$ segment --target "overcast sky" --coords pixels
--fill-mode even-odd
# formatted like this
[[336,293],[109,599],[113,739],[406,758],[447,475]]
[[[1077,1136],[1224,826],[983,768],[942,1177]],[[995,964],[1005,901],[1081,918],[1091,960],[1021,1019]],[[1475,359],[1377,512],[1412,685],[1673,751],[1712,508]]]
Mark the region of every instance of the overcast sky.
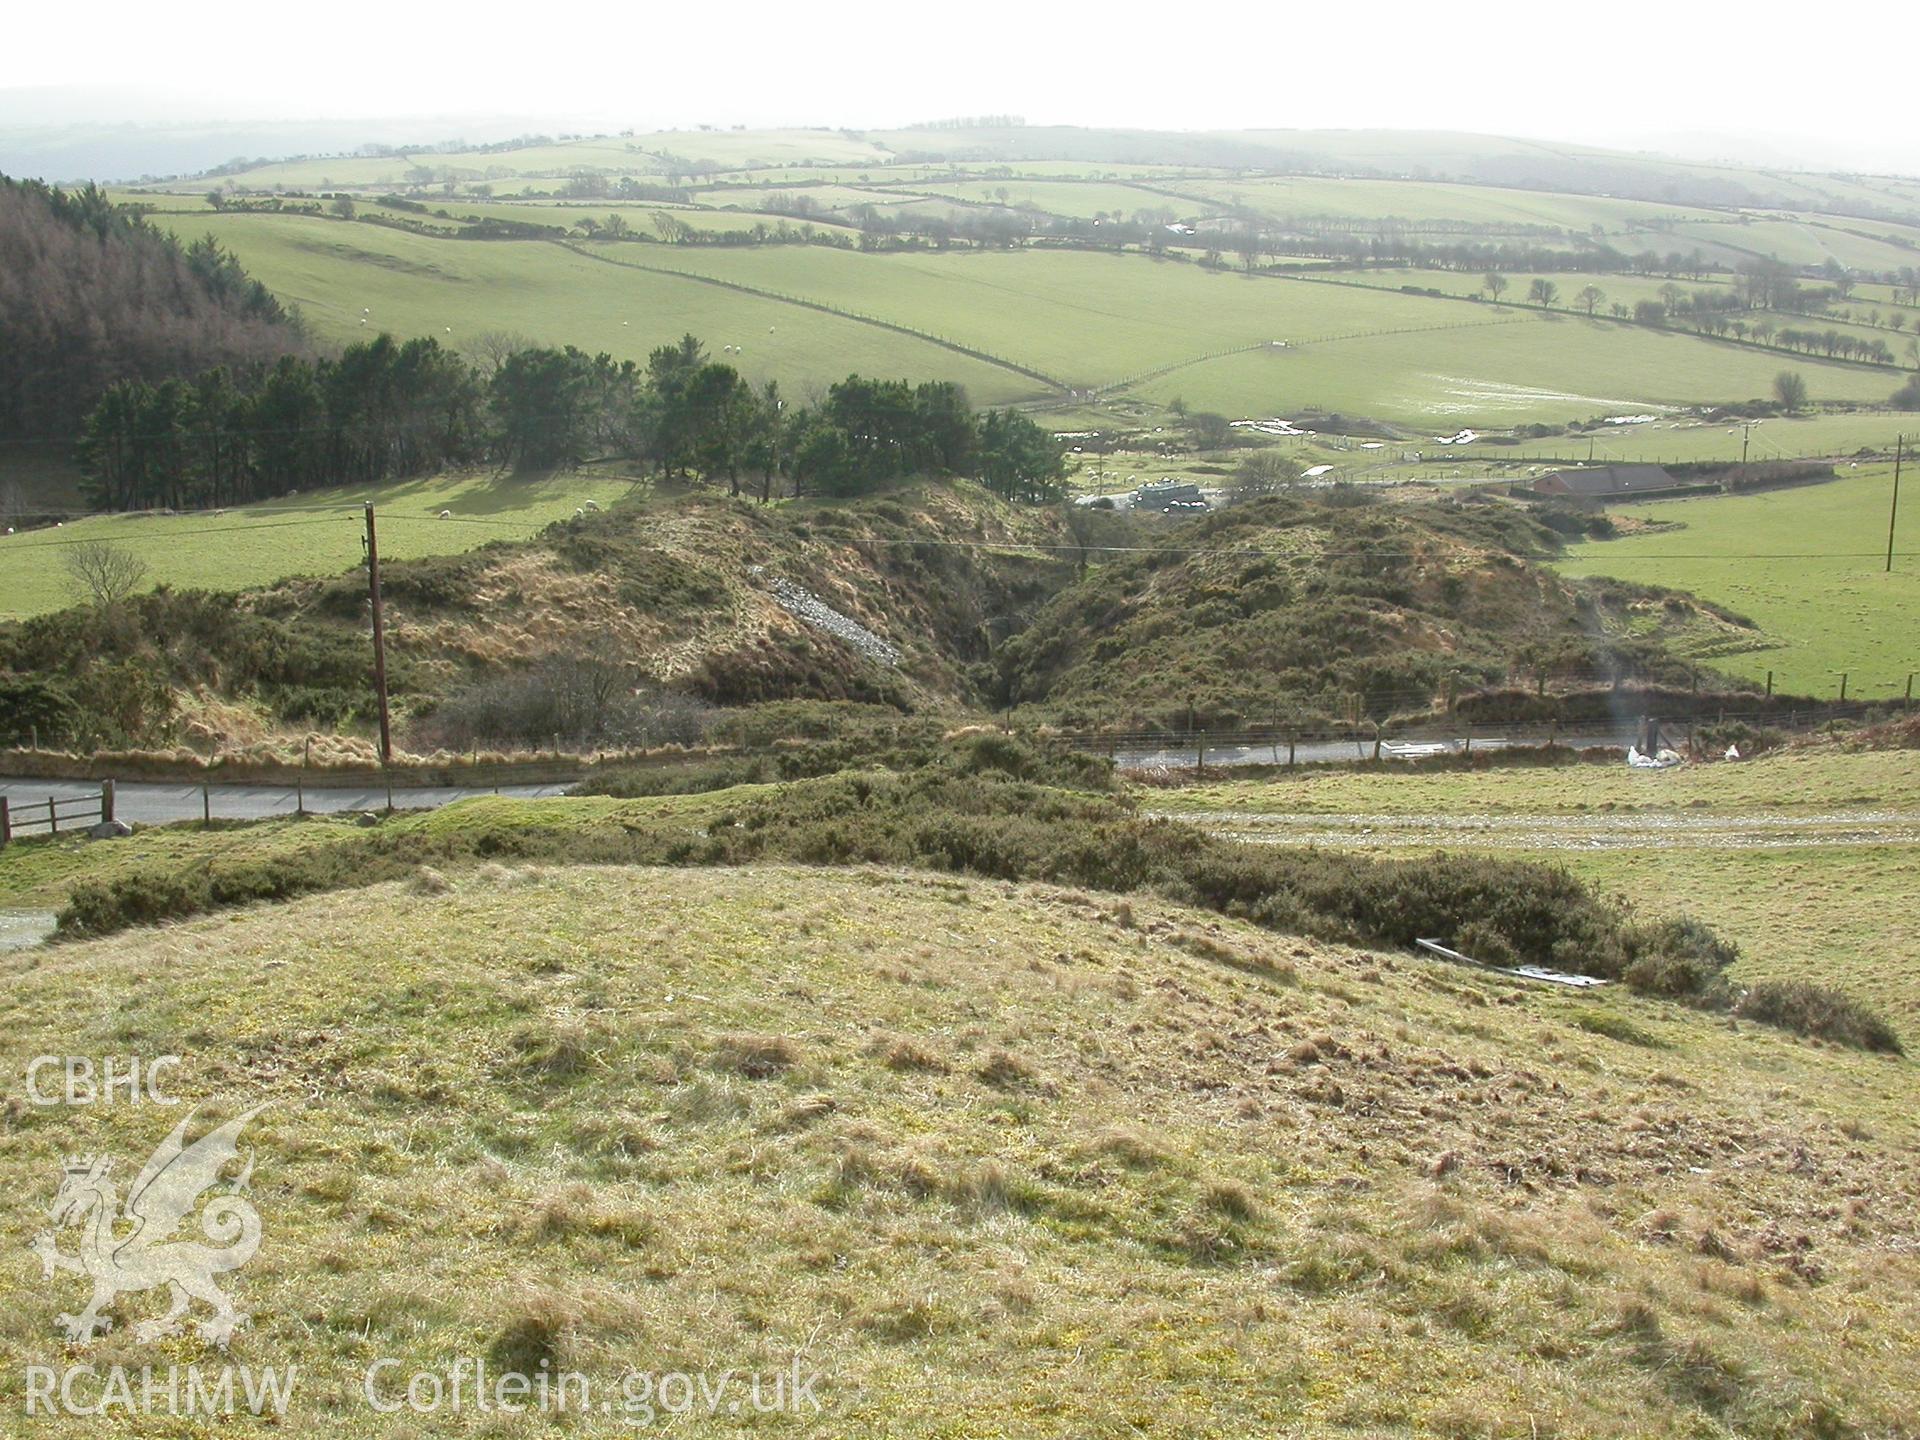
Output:
[[209,0],[188,8],[142,3],[51,4],[28,0],[9,8],[0,59],[5,119],[72,123],[71,102],[25,87],[104,87],[121,99],[88,98],[89,118],[187,120],[503,114],[537,116],[608,129],[744,123],[878,127],[944,116],[1013,112],[1032,122],[1189,129],[1374,127],[1469,130],[1628,145],[1661,145],[1681,136],[1741,136],[1755,158],[1920,169],[1920,118],[1909,52],[1917,20],[1889,3],[1829,5],[1790,21],[1698,3],[1528,4],[1241,4],[1146,7],[998,0],[928,5],[870,3],[574,4],[500,10],[357,0],[296,7]]

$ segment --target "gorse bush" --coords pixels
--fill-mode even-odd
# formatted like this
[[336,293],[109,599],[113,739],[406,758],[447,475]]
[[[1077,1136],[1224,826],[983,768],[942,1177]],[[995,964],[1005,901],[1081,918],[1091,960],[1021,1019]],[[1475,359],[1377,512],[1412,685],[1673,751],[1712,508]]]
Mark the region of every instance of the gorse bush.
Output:
[[1834,989],[1797,981],[1761,981],[1748,988],[1733,1008],[1736,1016],[1856,1048],[1892,1054],[1904,1054],[1903,1046],[1889,1024],[1869,1007]]
[[603,745],[640,747],[699,741],[710,719],[710,708],[700,701],[642,681],[634,666],[608,656],[577,654],[552,656],[527,669],[483,680],[440,703],[416,725],[420,736],[430,745],[454,749],[555,745],[590,748]]
[[1627,982],[1640,992],[1674,998],[1705,997],[1712,995],[1720,984],[1720,973],[1738,958],[1738,947],[1716,935],[1709,926],[1691,917],[1669,917],[1629,931],[1630,960],[1623,974]]
[[[282,859],[182,872],[160,869],[76,887],[59,923],[63,935],[97,934],[228,905],[413,876],[419,866],[482,858],[665,865],[872,864],[911,866],[1013,881],[1039,881],[1125,894],[1144,891],[1286,933],[1363,946],[1406,948],[1423,936],[1464,941],[1476,955],[1620,980],[1639,991],[1718,1009],[1734,1003],[1720,973],[1738,952],[1703,924],[1685,918],[1638,924],[1624,905],[1598,894],[1562,867],[1469,855],[1384,860],[1340,852],[1250,845],[1212,837],[1176,821],[1143,819],[1115,794],[1015,777],[1020,772],[1054,778],[1070,760],[983,734],[949,747],[941,762],[906,773],[855,771],[748,792],[697,822],[638,811],[601,826],[538,829],[495,818],[425,830],[402,823]],[[1833,996],[1824,1001],[1751,992],[1743,1014],[1849,1043],[1888,1049],[1871,1013]]]

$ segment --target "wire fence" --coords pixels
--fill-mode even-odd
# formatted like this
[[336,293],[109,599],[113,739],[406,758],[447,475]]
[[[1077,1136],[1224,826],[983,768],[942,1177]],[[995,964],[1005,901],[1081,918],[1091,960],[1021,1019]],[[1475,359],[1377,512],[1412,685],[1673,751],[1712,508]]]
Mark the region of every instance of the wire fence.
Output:
[[1631,706],[1603,716],[1529,720],[1475,720],[1454,714],[1399,721],[1359,720],[1214,727],[1128,726],[1081,728],[1055,732],[1055,739],[1073,749],[1120,760],[1207,763],[1207,756],[1236,752],[1236,763],[1259,763],[1260,756],[1240,753],[1266,751],[1271,764],[1319,763],[1331,759],[1379,760],[1446,753],[1469,755],[1476,749],[1564,746],[1576,749],[1624,748],[1631,744],[1696,746],[1702,729],[1724,734],[1728,727],[1802,735],[1844,724],[1855,725],[1886,713],[1910,713],[1911,692],[1903,699],[1878,703],[1862,701],[1733,706],[1717,703],[1643,710]]

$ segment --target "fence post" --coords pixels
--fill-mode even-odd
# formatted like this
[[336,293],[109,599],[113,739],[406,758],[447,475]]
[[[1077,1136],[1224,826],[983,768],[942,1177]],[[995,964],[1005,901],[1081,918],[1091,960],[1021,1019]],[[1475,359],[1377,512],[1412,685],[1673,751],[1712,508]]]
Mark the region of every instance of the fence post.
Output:
[[50,835],[57,835],[57,804],[54,797],[49,796],[47,803],[49,814],[48,821]]
[[1295,768],[1297,737],[1296,733],[1290,730],[1288,736],[1288,756],[1287,765],[1290,770]]
[[202,788],[203,800],[203,827],[210,827],[210,786],[203,782]]
[[1196,742],[1196,775],[1204,774],[1204,758],[1206,746],[1206,733],[1203,729],[1197,733]]
[[111,825],[115,819],[115,782],[110,778],[102,781],[101,794],[101,820],[103,824]]
[[1774,672],[1769,669],[1766,676],[1766,686],[1765,697],[1770,700],[1773,692]]
[[0,847],[4,847],[11,839],[11,826],[9,801],[7,797],[0,795]]

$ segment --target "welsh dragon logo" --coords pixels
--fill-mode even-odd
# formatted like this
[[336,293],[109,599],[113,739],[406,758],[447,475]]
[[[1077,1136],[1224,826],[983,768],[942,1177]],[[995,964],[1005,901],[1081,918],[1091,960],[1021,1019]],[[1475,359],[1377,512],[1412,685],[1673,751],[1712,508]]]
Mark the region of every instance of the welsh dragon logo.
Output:
[[[133,1181],[123,1211],[108,1157],[76,1156],[64,1162],[64,1179],[48,1213],[56,1228],[42,1232],[31,1247],[49,1281],[59,1271],[87,1275],[94,1285],[90,1302],[79,1314],[63,1313],[56,1320],[69,1339],[83,1344],[112,1326],[101,1310],[121,1294],[168,1287],[172,1303],[164,1315],[140,1323],[133,1332],[140,1341],[149,1342],[178,1331],[194,1299],[212,1306],[215,1314],[197,1327],[203,1338],[224,1348],[235,1330],[249,1319],[214,1282],[214,1275],[239,1269],[254,1255],[262,1235],[259,1215],[246,1196],[253,1167],[251,1152],[239,1176],[223,1181],[220,1173],[239,1158],[238,1135],[266,1106],[262,1104],[187,1145],[184,1138],[195,1112],[190,1112],[159,1146]],[[206,1192],[217,1188],[199,1212],[200,1230],[211,1244],[176,1234]],[[77,1256],[58,1249],[58,1226],[82,1230]]]

